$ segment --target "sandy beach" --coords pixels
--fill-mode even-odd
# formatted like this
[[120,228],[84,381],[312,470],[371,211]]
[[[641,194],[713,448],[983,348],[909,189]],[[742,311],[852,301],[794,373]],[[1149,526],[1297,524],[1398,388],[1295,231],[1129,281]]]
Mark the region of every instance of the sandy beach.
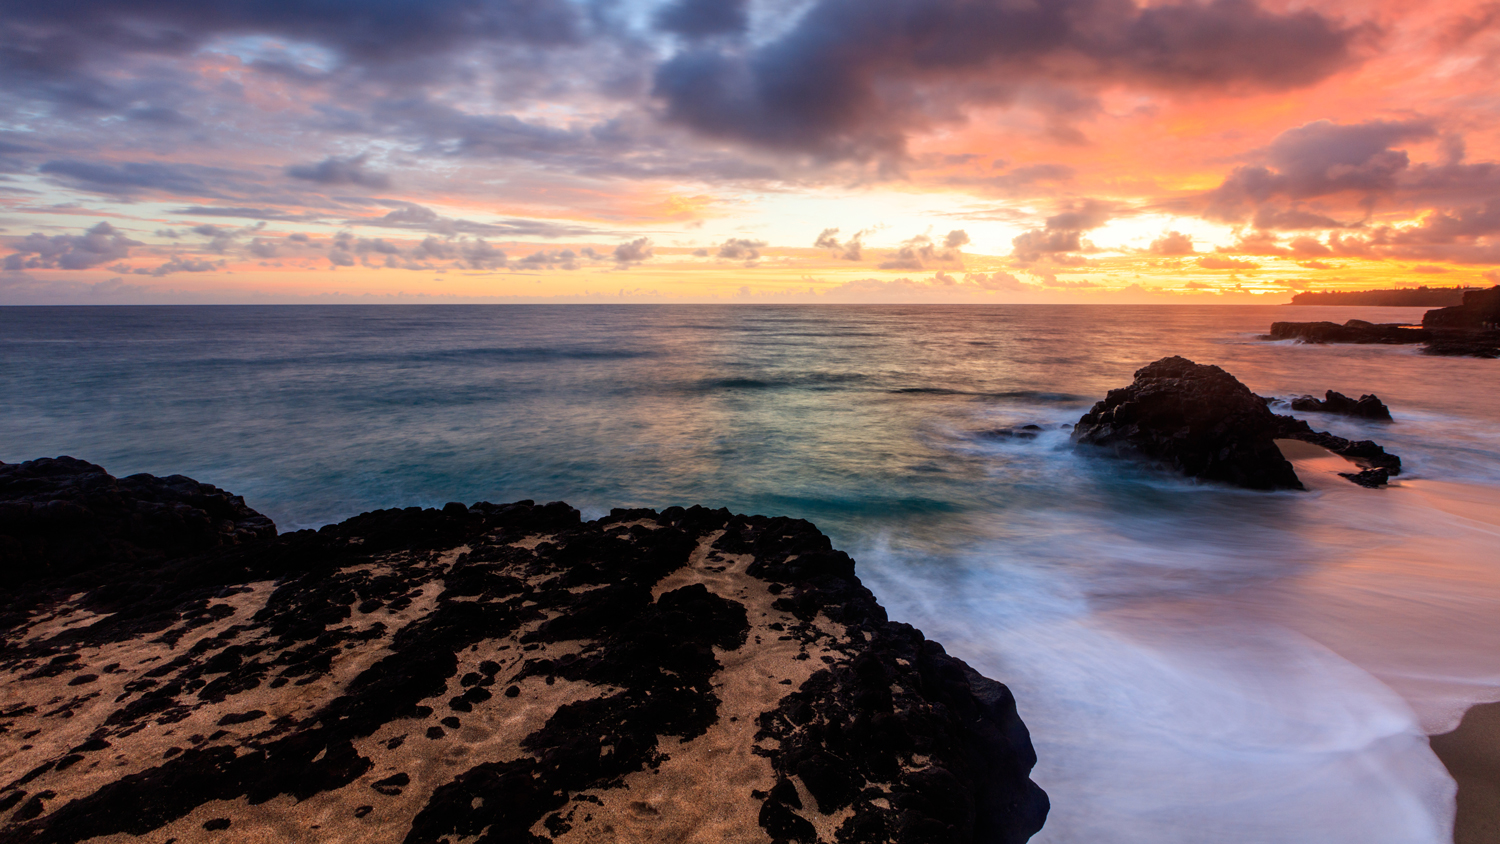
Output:
[[1468,710],[1456,730],[1430,737],[1431,746],[1458,784],[1454,839],[1455,844],[1491,844],[1500,840],[1500,702],[1475,706]]
[[[1465,712],[1460,723],[1451,731],[1432,734],[1429,739],[1431,747],[1458,785],[1454,829],[1454,844],[1493,844],[1500,841],[1500,702],[1476,704]],[[1410,493],[1415,493],[1421,505],[1457,518],[1474,526],[1500,526],[1500,498],[1488,490],[1467,485],[1428,480],[1397,481]],[[1310,489],[1349,493],[1338,481],[1336,474],[1352,464],[1317,446],[1290,440],[1276,441]]]

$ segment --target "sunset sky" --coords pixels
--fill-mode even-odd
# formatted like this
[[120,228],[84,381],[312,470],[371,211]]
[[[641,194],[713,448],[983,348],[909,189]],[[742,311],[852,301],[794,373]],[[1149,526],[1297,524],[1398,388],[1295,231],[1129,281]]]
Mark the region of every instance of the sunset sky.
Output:
[[322,0],[294,3],[265,0],[0,0],[0,304],[403,301],[1108,302],[1285,302],[1295,290],[1500,284],[1500,3],[1054,0]]

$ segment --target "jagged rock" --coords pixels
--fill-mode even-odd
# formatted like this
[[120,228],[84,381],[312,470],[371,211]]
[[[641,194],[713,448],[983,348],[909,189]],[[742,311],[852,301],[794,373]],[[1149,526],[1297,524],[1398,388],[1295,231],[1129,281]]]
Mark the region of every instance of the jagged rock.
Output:
[[1390,472],[1386,469],[1380,468],[1363,469],[1357,473],[1339,473],[1340,476],[1360,486],[1368,488],[1378,488],[1388,484]]
[[0,782],[0,837],[9,842],[61,844],[118,834],[203,842],[228,828],[237,840],[481,841],[485,842],[727,840],[758,826],[774,841],[1022,842],[1042,826],[1048,799],[1027,777],[1036,757],[1008,689],[980,676],[908,625],[891,622],[855,574],[853,561],[808,522],[703,509],[621,510],[587,524],[565,503],[374,511],[333,526],[171,559],[126,558],[88,569],[91,588],[73,593],[83,574],[59,590],[56,569],[5,595],[0,621],[0,730],[9,744],[8,777]]
[[1332,390],[1325,392],[1325,399],[1321,400],[1309,395],[1293,398],[1290,404],[1293,410],[1333,413],[1360,418],[1382,421],[1393,421],[1388,407],[1374,394],[1364,394],[1357,401]]
[[1078,421],[1071,439],[1080,444],[1106,447],[1120,453],[1138,455],[1169,466],[1191,477],[1222,481],[1253,489],[1304,488],[1291,466],[1274,443],[1282,425],[1262,400],[1225,370],[1174,356],[1161,359],[1137,371],[1132,385],[1111,391]]
[[1399,324],[1376,324],[1354,318],[1341,325],[1328,321],[1312,322],[1274,322],[1265,340],[1298,340],[1309,343],[1398,344],[1404,344],[1425,342],[1431,338],[1432,332]]
[[0,463],[0,585],[11,585],[44,576],[74,573],[113,563],[169,559],[274,537],[277,531],[271,520],[246,506],[243,498],[178,474],[161,478],[144,473],[116,479],[96,464],[64,456],[11,464]]
[[1256,395],[1223,369],[1175,356],[1161,359],[1137,371],[1132,385],[1111,391],[1078,421],[1072,439],[1081,444],[1106,447],[1122,455],[1142,457],[1197,478],[1222,481],[1252,489],[1305,488],[1274,441],[1279,438],[1298,439],[1326,448],[1366,467],[1383,468],[1390,474],[1400,474],[1400,459],[1372,441],[1352,441],[1313,429],[1304,421],[1270,412],[1267,399]]

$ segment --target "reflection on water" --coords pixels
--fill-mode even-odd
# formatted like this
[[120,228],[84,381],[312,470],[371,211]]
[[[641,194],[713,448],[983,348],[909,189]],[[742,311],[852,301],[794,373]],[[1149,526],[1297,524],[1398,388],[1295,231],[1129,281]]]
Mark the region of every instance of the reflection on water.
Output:
[[[1038,842],[1424,842],[1447,838],[1453,787],[1421,736],[1451,726],[1468,701],[1500,698],[1500,562],[1494,552],[1500,503],[1500,405],[1493,361],[1428,359],[1404,347],[1316,347],[1255,341],[1274,319],[1410,320],[1421,310],[1246,307],[1031,307],[980,308],[440,307],[0,309],[0,460],[69,453],[117,472],[185,473],[239,492],[285,529],[333,521],[373,507],[481,500],[564,499],[597,516],[611,507],[698,504],[811,518],[859,561],[861,574],[891,610],[1015,689],[1042,758],[1035,777],[1053,796],[1054,812]],[[1169,353],[1222,365],[1263,395],[1378,392],[1399,420],[1390,427],[1308,413],[1316,428],[1383,442],[1410,467],[1398,488],[1369,492],[1335,478],[1335,464],[1298,464],[1312,492],[1259,494],[1189,483],[1073,452],[1065,426],[1139,367]],[[985,435],[1002,427],[1039,425],[1033,439]]]

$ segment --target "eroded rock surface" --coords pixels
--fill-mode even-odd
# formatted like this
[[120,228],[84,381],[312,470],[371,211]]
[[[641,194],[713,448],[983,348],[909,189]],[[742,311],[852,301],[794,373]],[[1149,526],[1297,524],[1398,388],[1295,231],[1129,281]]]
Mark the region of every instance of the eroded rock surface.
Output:
[[175,841],[792,842],[1022,842],[1041,827],[1048,800],[1027,777],[1036,757],[1008,689],[978,675],[906,624],[892,623],[854,574],[854,564],[808,522],[691,508],[621,511],[587,524],[566,504],[519,504],[376,511],[334,526],[184,558],[119,562],[92,570],[98,582],[86,590],[66,578],[41,578],[8,595],[0,652],[0,838],[11,842]]
[[[1120,455],[1143,458],[1192,477],[1261,490],[1305,488],[1274,441],[1279,438],[1303,440],[1335,452],[1366,468],[1383,469],[1380,483],[1400,472],[1400,459],[1372,441],[1353,441],[1313,429],[1304,421],[1270,412],[1266,401],[1221,368],[1175,356],[1161,359],[1137,371],[1132,385],[1111,391],[1078,421],[1071,438],[1077,443],[1107,448]],[[1350,481],[1371,487],[1374,475],[1348,475]]]

